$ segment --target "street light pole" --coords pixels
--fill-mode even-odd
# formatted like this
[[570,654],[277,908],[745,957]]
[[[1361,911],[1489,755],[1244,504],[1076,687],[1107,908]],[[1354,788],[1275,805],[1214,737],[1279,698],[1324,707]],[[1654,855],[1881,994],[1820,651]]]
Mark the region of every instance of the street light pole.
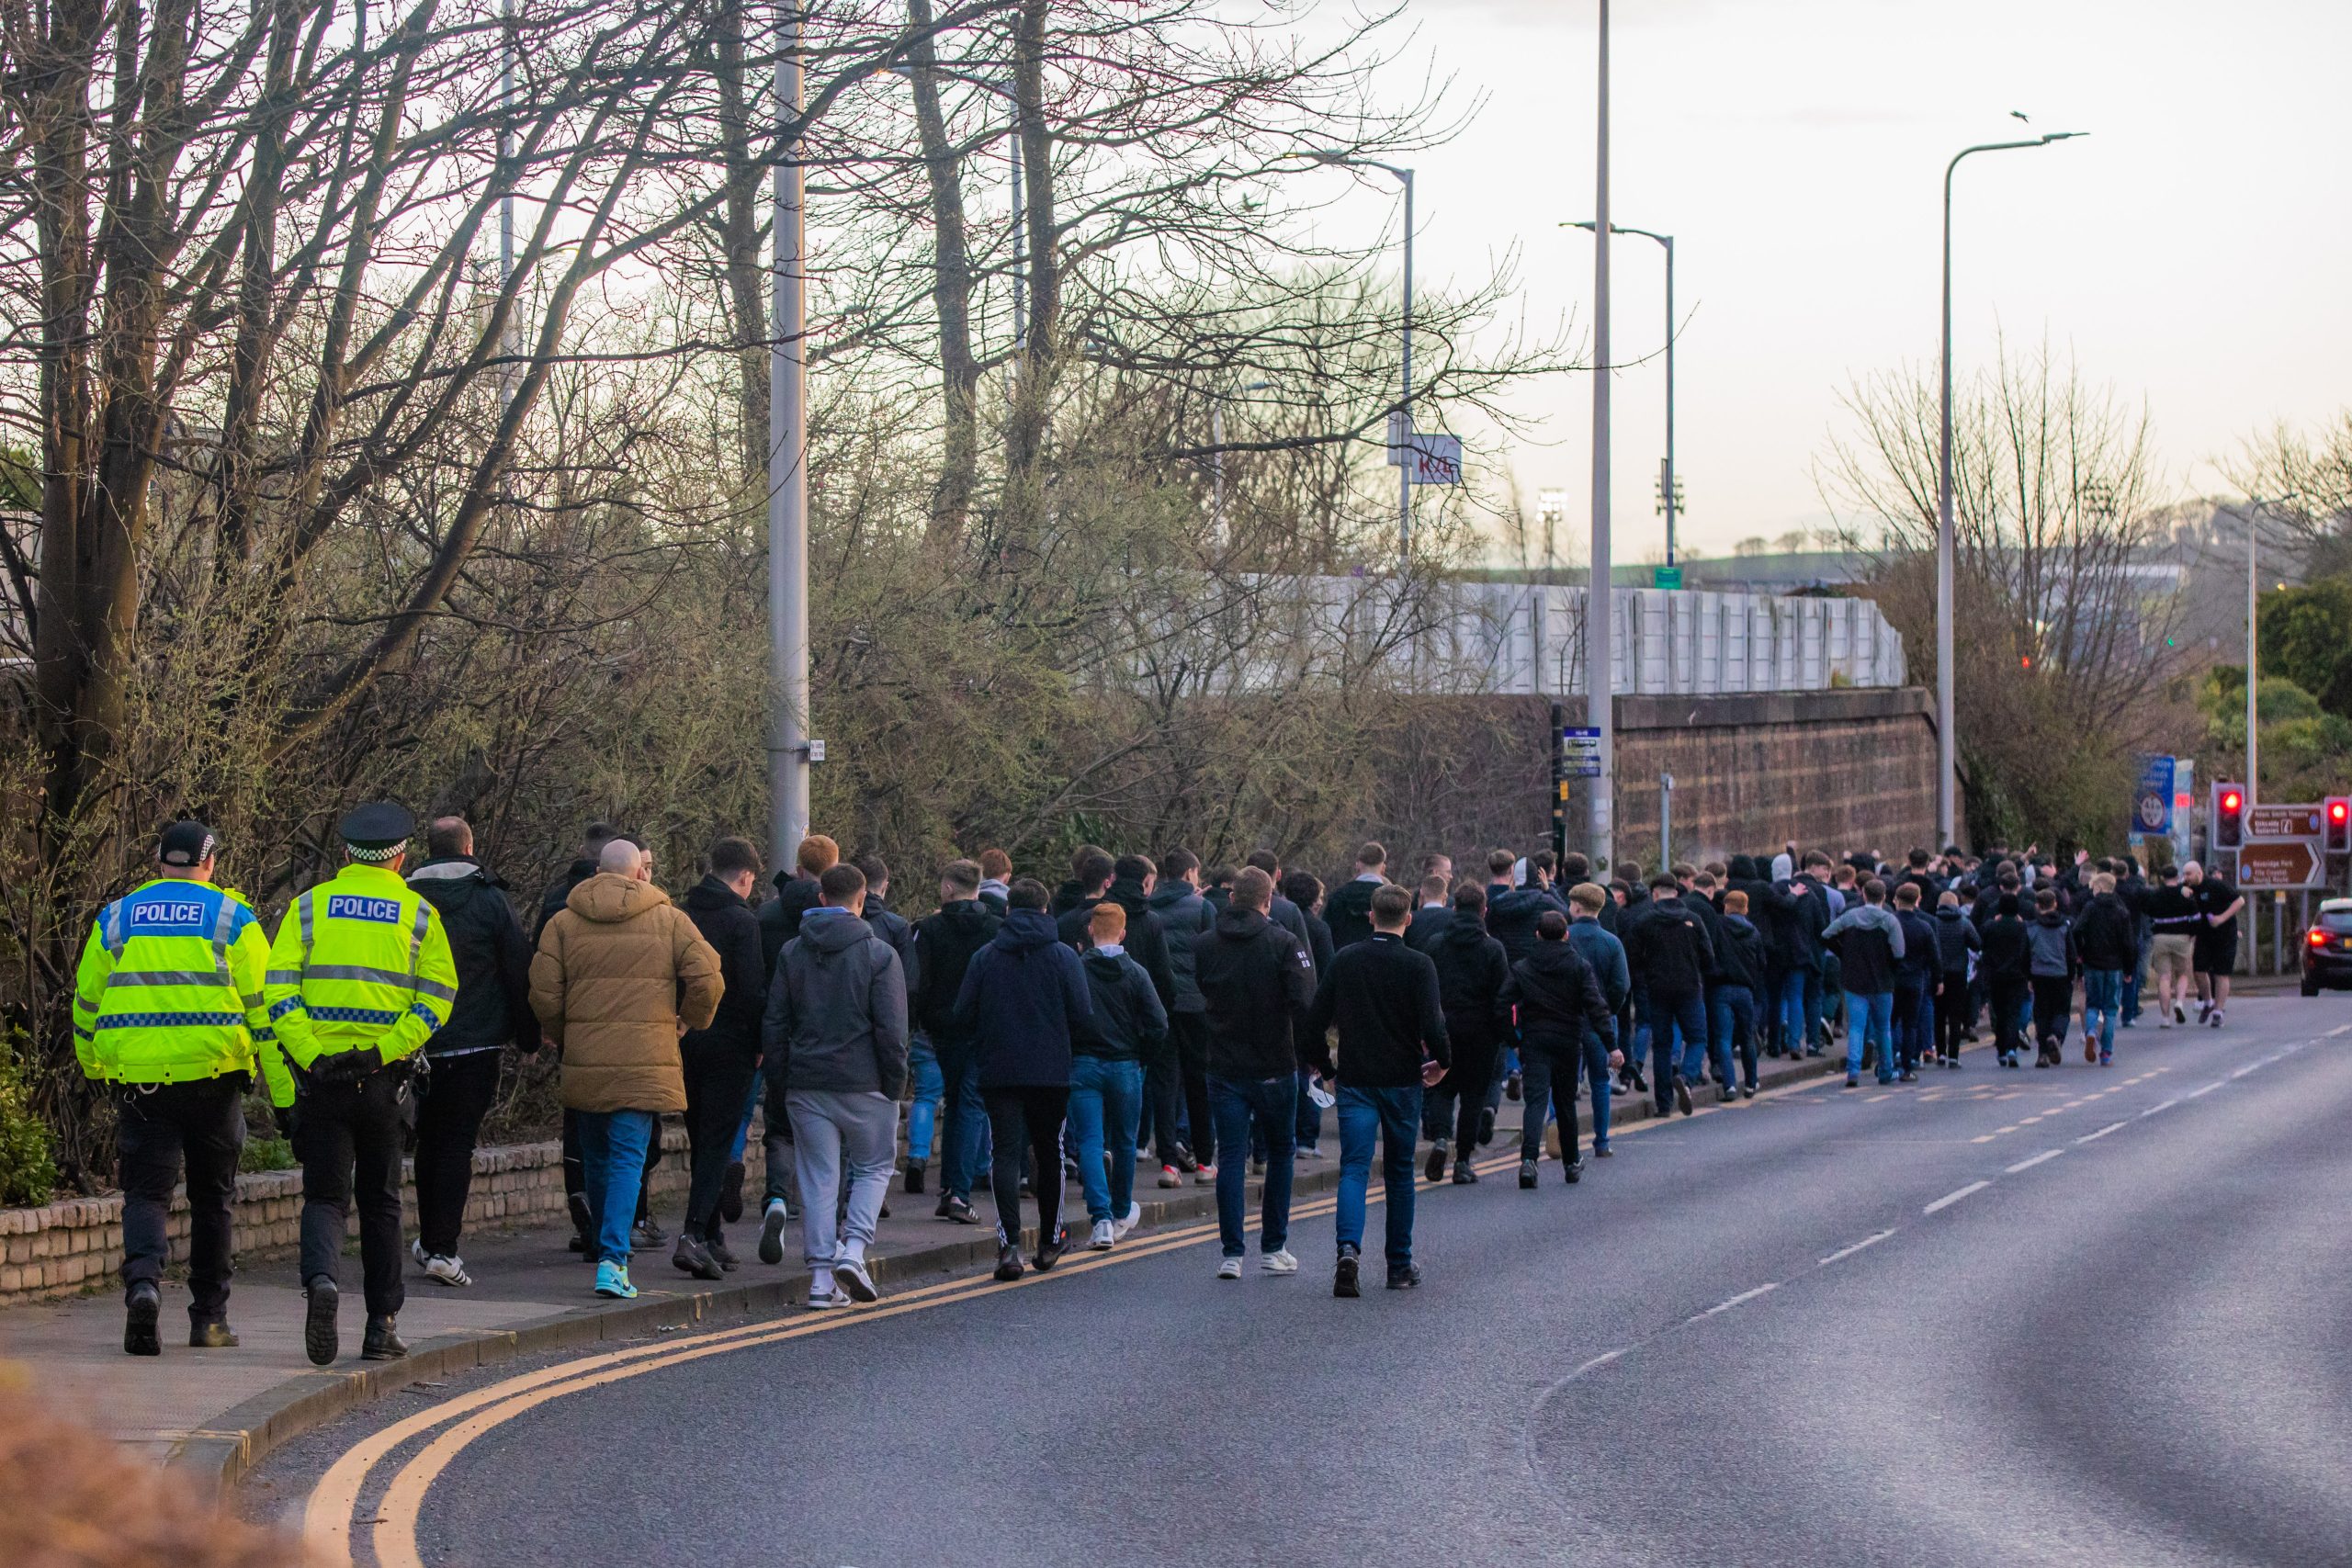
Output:
[[1613,859],[1613,786],[1614,750],[1610,490],[1610,310],[1609,0],[1598,0],[1598,66],[1592,468],[1590,564],[1585,621],[1585,684],[1589,725],[1597,730],[1598,775],[1591,783],[1588,850],[1597,872],[1608,869]]
[[2035,139],[1975,145],[1962,149],[1948,164],[1943,190],[1942,269],[1937,591],[1938,730],[1938,818],[1942,846],[1957,843],[1956,737],[1954,724],[1954,599],[1956,577],[1952,470],[1952,321],[1951,200],[1954,173],[1962,159],[1978,152],[2036,148],[2088,133],[2054,131]]
[[[1650,238],[1661,244],[1665,256],[1666,315],[1665,360],[1665,457],[1662,468],[1661,493],[1665,518],[1665,543],[1666,565],[1675,565],[1675,533],[1678,509],[1674,482],[1674,355],[1677,324],[1674,310],[1674,236],[1639,228],[1611,223],[1609,231],[1613,234],[1633,234]],[[1596,222],[1577,221],[1565,225],[1596,232]]]
[[2258,590],[2256,571],[2257,528],[2258,510],[2251,506],[2245,514],[2248,531],[2245,694],[2246,728],[2245,763],[2245,805],[2249,812],[2260,798],[2258,775],[2257,627],[2256,618]]
[[[769,584],[772,703],[768,744],[771,798],[770,864],[788,866],[809,826],[808,667],[805,381],[804,174],[794,156],[780,156],[773,177],[774,220],[772,298],[773,336],[770,359]],[[780,138],[801,113],[803,86],[797,13],[787,6],[780,16],[774,89]]]

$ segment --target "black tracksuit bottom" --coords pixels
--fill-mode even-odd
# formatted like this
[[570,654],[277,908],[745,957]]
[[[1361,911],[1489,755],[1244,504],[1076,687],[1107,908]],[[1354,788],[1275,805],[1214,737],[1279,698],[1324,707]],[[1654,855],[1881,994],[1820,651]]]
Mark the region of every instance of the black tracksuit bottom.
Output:
[[982,1092],[993,1140],[991,1178],[1000,1246],[1018,1246],[1022,1228],[1020,1187],[1024,1152],[1033,1158],[1036,1174],[1034,1186],[1038,1213],[1041,1247],[1056,1235],[1063,1179],[1060,1156],[1060,1137],[1069,1095],[1068,1085],[984,1088]]
[[457,1256],[481,1123],[495,1097],[500,1079],[503,1051],[492,1049],[432,1059],[429,1074],[419,1082],[413,1162],[421,1244],[427,1255]]

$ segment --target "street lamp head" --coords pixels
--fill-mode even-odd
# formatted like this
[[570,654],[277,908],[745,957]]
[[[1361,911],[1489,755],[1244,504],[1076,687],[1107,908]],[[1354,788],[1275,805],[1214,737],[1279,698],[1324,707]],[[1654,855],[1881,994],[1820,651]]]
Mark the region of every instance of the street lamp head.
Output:
[[2046,133],[2040,140],[2044,144],[2086,136],[2091,133],[2085,131],[2064,131]]

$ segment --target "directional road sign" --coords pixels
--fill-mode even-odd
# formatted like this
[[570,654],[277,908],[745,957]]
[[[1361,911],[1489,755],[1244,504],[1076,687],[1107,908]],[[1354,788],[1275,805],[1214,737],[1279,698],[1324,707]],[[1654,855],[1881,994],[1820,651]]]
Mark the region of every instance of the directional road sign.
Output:
[[2280,889],[2324,886],[2323,861],[2315,844],[2298,838],[2281,840],[2247,842],[2238,851],[2239,865],[2238,886],[2243,889]]

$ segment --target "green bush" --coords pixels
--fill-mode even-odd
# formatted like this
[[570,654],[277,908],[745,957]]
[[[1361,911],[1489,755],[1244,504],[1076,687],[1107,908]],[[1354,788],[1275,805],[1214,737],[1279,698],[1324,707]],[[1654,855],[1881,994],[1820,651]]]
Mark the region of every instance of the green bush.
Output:
[[239,1169],[245,1173],[273,1172],[296,1168],[297,1161],[288,1140],[276,1135],[257,1136],[249,1135],[242,1150]]
[[0,1044],[0,1206],[27,1206],[47,1203],[57,1179],[50,1131],[33,1109],[22,1068],[23,1036],[14,1033]]

